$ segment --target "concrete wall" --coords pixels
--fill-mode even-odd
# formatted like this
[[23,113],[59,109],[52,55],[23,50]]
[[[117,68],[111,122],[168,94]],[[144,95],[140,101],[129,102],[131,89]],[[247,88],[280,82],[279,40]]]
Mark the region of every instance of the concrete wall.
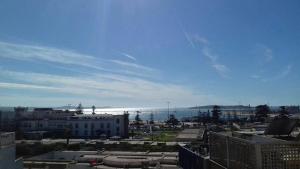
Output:
[[14,133],[3,133],[1,134],[0,135],[0,169],[21,169],[22,167],[22,161],[20,160],[16,161],[15,158],[15,153],[16,153],[14,141]]

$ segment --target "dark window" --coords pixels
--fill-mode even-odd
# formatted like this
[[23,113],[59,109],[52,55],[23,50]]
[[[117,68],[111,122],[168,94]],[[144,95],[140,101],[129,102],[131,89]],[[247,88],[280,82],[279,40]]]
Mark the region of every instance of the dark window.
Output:
[[110,123],[107,123],[107,128],[110,128]]
[[88,124],[86,122],[85,124],[85,128],[88,128]]
[[92,122],[91,127],[93,130],[94,128],[94,124]]
[[78,130],[75,130],[75,136],[78,136]]
[[119,124],[120,123],[120,119],[116,119],[116,123]]

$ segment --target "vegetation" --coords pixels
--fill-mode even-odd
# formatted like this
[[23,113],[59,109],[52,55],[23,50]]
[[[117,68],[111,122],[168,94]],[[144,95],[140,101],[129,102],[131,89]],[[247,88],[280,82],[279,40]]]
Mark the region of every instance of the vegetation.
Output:
[[220,107],[216,105],[214,107],[213,105],[212,115],[212,119],[214,123],[219,123],[219,118],[220,114],[221,110],[220,112]]
[[16,145],[16,153],[17,157],[29,158],[30,157],[39,155],[47,153],[53,151],[65,151],[63,150],[78,151],[82,150],[85,151],[92,151],[106,149],[104,150],[115,151],[149,151],[158,152],[162,151],[171,152],[178,151],[178,147],[176,146],[168,146],[164,144],[153,145],[149,144],[130,144],[126,142],[121,143],[119,144],[102,144],[104,143],[98,144],[100,143],[94,144],[72,144],[68,145],[64,143],[44,144],[39,143],[29,144],[22,143]]
[[81,103],[80,102],[76,109],[76,113],[79,114],[83,114],[83,107]]
[[271,111],[268,105],[258,105],[257,107],[256,105],[255,112],[255,117],[256,121],[264,122],[266,120],[264,119],[268,117],[268,113],[269,115],[271,112]]
[[280,111],[279,112],[280,116],[288,116],[289,114],[289,112],[287,111],[285,106],[280,106]]
[[146,139],[154,141],[163,142],[170,142],[175,141],[177,135],[179,131],[175,130],[171,130],[173,131],[163,131],[156,134],[154,134],[151,136],[147,136]]
[[176,118],[174,114],[171,114],[170,117],[166,122],[168,125],[172,125],[173,127],[173,128],[177,125],[179,124],[179,120]]
[[151,112],[150,117],[150,121],[149,122],[150,124],[154,124],[154,116],[153,112]]
[[138,111],[137,110],[135,118],[135,122],[134,123],[137,128],[138,129],[139,129],[142,122],[142,121],[139,114],[142,112]]

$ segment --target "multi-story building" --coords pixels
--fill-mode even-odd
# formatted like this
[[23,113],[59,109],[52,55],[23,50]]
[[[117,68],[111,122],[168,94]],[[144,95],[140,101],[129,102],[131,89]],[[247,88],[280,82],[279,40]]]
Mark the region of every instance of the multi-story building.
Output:
[[0,110],[0,131],[4,131],[9,132],[15,131],[16,127],[16,114],[13,108],[7,107],[2,107]]
[[20,159],[16,160],[16,156],[15,155],[16,151],[15,146],[15,134],[11,132],[9,133],[0,133],[0,169],[22,169],[23,167],[22,159]]
[[[30,136],[30,138],[33,134],[35,138],[37,134],[44,135],[46,131],[49,135],[62,136],[66,134],[66,131],[70,131],[71,136],[75,138],[91,138],[110,137],[115,136],[122,137],[128,137],[128,126],[129,122],[128,118],[128,114],[125,113],[121,115],[103,114],[76,114],[75,112],[58,110],[46,109],[35,109],[33,113],[29,114],[27,112],[26,116],[19,118],[18,125],[23,132],[24,132],[26,136]],[[39,136],[36,138],[41,138],[44,136]]]
[[101,136],[112,137],[110,136],[128,137],[128,125],[129,123],[128,114],[124,113],[123,115],[101,114],[94,114],[86,115],[88,114],[78,115],[72,116],[68,118],[68,120],[72,135],[74,137],[87,138],[85,137],[96,138]]

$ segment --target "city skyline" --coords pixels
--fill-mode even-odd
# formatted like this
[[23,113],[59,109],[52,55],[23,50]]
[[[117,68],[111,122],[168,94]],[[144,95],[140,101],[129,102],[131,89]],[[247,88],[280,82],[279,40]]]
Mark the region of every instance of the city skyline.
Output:
[[87,105],[125,107],[166,107],[168,100],[173,106],[218,105],[235,105],[239,104],[248,105],[268,104],[273,105],[298,105],[300,96],[299,63],[300,22],[298,21],[300,1],[283,2],[279,1],[261,1],[257,0],[246,2],[234,0],[215,3],[206,0],[185,2],[174,0],[161,1],[157,0],[115,1],[82,1],[78,0],[54,1],[39,1],[31,0],[24,2],[13,0],[5,0],[0,3],[0,106],[61,106],[80,103]]

